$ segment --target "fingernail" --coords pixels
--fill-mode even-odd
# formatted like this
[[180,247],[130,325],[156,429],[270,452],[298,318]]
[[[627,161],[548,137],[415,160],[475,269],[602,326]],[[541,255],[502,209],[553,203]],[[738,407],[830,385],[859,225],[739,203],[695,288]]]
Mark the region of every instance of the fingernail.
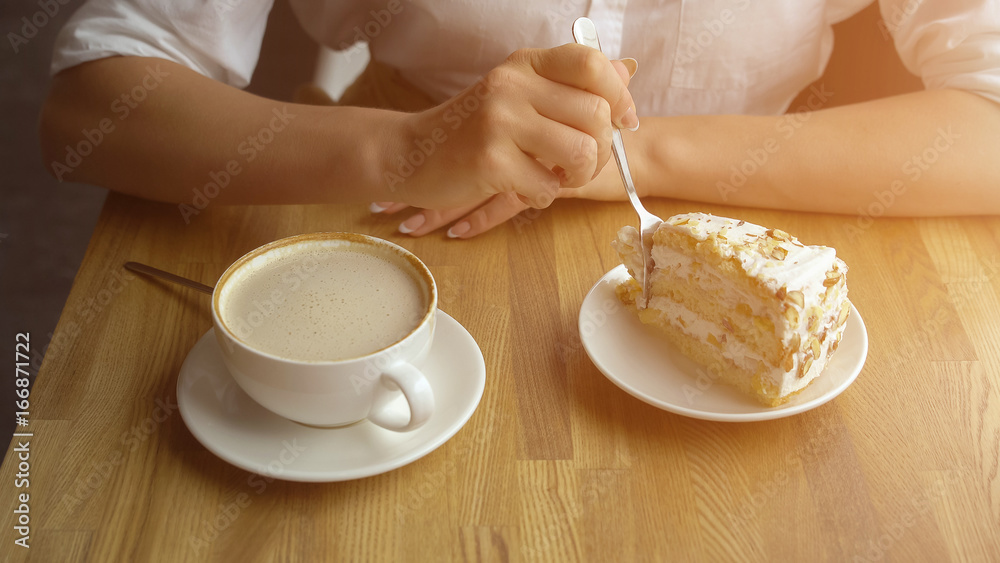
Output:
[[636,113],[634,107],[630,107],[627,111],[625,115],[622,120],[622,126],[631,131],[636,131],[639,127],[639,120]]
[[369,209],[371,213],[380,213],[388,209],[389,205],[388,203],[384,204],[374,202],[370,204]]
[[412,216],[399,225],[398,231],[405,234],[410,234],[422,226],[426,222],[426,217],[422,214],[419,214]]
[[638,64],[637,60],[633,58],[624,58],[620,60],[625,66],[629,73],[630,78],[635,74],[637,70]]
[[450,238],[457,238],[467,233],[471,228],[470,222],[462,222],[457,224],[450,228],[447,232],[447,236]]
[[549,207],[553,202],[555,198],[554,194],[547,193],[543,193],[533,200],[533,207],[540,209],[544,209]]

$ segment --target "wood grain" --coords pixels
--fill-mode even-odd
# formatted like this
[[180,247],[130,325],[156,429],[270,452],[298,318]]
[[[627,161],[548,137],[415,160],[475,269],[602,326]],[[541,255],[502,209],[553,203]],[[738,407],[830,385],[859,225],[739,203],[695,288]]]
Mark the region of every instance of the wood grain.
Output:
[[[565,201],[471,241],[451,241],[439,234],[414,240],[394,233],[396,222],[370,216],[363,206],[209,208],[187,225],[173,206],[112,195],[105,207],[32,395],[32,550],[4,550],[14,560],[105,561],[254,560],[422,561],[791,560],[980,561],[1000,555],[1000,394],[1000,303],[997,299],[998,219],[879,220],[853,240],[844,228],[856,218],[712,207],[662,200],[648,204],[660,216],[699,209],[783,228],[810,242],[836,245],[851,268],[850,293],[871,331],[870,360],[856,383],[834,402],[790,419],[748,424],[715,423],[682,418],[639,402],[612,385],[589,361],[575,328],[585,291],[616,262],[609,244],[617,227],[634,219],[626,204]],[[122,262],[137,260],[210,284],[243,252],[285,235],[319,230],[352,230],[390,239],[416,252],[430,267],[441,287],[441,306],[469,329],[483,349],[489,375],[485,395],[474,417],[451,441],[421,460],[384,475],[346,483],[308,484],[264,480],[220,461],[195,441],[174,409],[177,371],[189,349],[211,324],[206,295],[124,273]],[[0,478],[12,483],[17,464],[9,451]],[[14,531],[8,526],[0,534],[12,546]],[[2,504],[11,514],[15,499],[6,494]]]

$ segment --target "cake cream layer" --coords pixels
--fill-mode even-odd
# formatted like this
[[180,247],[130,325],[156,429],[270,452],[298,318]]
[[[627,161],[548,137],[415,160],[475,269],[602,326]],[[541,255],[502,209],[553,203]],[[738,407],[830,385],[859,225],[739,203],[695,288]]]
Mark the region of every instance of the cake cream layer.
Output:
[[[684,214],[667,219],[654,235],[651,310],[639,312],[644,322],[671,327],[690,338],[711,344],[718,352],[719,359],[755,378],[754,387],[765,403],[774,403],[808,385],[824,368],[840,340],[849,308],[845,276],[847,268],[831,248],[805,245],[785,233],[745,222],[702,214]],[[622,228],[613,244],[633,277],[642,276],[639,236],[633,227]],[[640,290],[637,282],[628,293]]]
[[680,303],[661,297],[653,296],[650,301],[649,308],[655,310],[660,317],[660,322],[668,323],[673,325],[682,332],[695,339],[706,342],[710,342],[710,334],[718,344],[722,356],[731,360],[736,366],[755,374],[760,368],[759,364],[765,360],[744,342],[736,338],[723,337],[726,333],[723,327],[695,313]]

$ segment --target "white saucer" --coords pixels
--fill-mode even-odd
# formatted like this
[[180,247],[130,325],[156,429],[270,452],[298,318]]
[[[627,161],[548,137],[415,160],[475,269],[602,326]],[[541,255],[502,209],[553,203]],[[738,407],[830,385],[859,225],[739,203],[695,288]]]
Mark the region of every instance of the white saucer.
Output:
[[[177,400],[180,414],[193,435],[209,450],[233,465],[258,474],[290,481],[319,482],[341,481],[377,475],[413,462],[441,446],[465,424],[477,407],[485,389],[486,371],[482,353],[472,336],[453,318],[439,310],[432,348],[422,370],[433,388],[437,408],[424,426],[410,432],[398,433],[383,429],[365,420],[346,427],[326,429],[303,426],[273,414],[252,400],[233,380],[225,367],[212,328],[196,343],[181,367],[177,385]],[[405,402],[401,394],[396,403],[405,410]]]
[[628,393],[656,407],[688,417],[719,421],[759,421],[786,417],[818,407],[839,395],[855,380],[864,365],[868,348],[867,331],[861,316],[853,306],[841,343],[823,374],[786,404],[771,408],[763,406],[730,386],[712,381],[700,366],[687,358],[652,328],[641,323],[636,315],[621,304],[614,289],[629,276],[625,266],[618,266],[601,278],[584,299],[579,319],[579,326],[582,342],[592,361],[605,376]]

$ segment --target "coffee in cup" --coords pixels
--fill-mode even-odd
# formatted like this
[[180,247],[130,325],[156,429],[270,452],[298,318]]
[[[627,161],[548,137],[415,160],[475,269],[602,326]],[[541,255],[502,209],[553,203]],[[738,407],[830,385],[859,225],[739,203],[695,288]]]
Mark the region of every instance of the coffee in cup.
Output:
[[429,293],[391,251],[359,244],[345,244],[340,247],[323,246],[319,240],[276,248],[257,259],[252,267],[244,267],[234,272],[228,283],[229,288],[220,302],[221,318],[241,340],[255,349],[283,357],[306,361],[335,361],[368,355],[393,344],[417,327],[427,308]]
[[[239,385],[259,403],[275,413],[295,421],[317,426],[338,426],[365,419],[394,430],[410,430],[424,423],[433,409],[433,393],[418,367],[429,350],[433,333],[437,296],[434,280],[426,266],[408,251],[387,241],[353,233],[318,233],[291,237],[260,247],[237,260],[220,278],[213,296],[213,318],[226,365]],[[401,389],[409,405],[409,419],[387,406]]]

